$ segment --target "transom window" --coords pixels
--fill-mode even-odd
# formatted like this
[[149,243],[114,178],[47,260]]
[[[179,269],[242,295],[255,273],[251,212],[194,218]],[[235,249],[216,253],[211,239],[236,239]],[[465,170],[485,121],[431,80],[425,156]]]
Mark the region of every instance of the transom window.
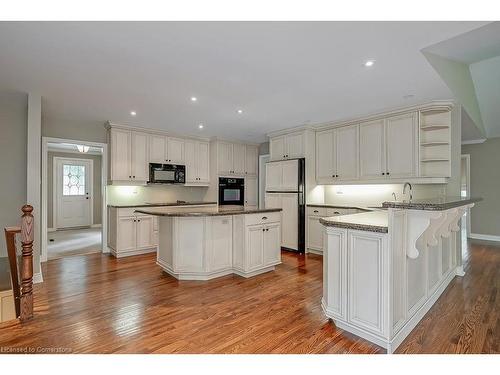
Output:
[[85,165],[77,165],[63,164],[63,196],[72,196],[85,195]]

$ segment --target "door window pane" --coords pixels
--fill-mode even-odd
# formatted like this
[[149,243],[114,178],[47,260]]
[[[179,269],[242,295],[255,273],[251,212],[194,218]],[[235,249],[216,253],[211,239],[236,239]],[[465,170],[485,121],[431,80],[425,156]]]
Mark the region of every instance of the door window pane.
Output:
[[63,196],[70,196],[85,195],[85,166],[81,165],[73,165],[63,164]]

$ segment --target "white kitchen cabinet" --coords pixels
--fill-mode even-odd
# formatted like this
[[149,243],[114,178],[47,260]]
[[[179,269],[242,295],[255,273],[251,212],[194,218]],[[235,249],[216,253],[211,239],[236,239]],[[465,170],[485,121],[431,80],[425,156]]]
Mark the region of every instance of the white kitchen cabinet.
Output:
[[266,164],[266,191],[297,191],[298,187],[299,169],[299,165],[297,160],[291,160],[287,161],[270,162]]
[[253,145],[246,145],[245,160],[245,175],[252,176],[257,176],[258,170],[258,147]]
[[360,124],[360,142],[359,146],[360,156],[360,179],[379,179],[385,176],[386,169],[385,150],[385,123],[384,119],[381,119]]
[[252,206],[257,207],[258,205],[258,182],[257,177],[247,176],[246,176],[244,182],[245,186],[244,194],[245,202],[245,206]]
[[159,135],[153,135],[149,135],[149,163],[174,164],[185,165],[185,140],[180,138],[170,137]]
[[228,175],[233,173],[233,146],[231,143],[223,142],[218,142],[217,153],[218,165],[218,169],[219,175]]
[[284,135],[273,137],[270,140],[270,160],[274,161],[279,160],[284,160],[288,159],[301,158],[305,157],[305,132],[301,131],[302,132],[295,132]]
[[266,208],[282,208],[282,215],[283,219],[281,225],[281,246],[289,248],[294,250],[298,250],[298,193],[266,193],[265,200],[265,204]]
[[279,222],[277,223],[269,224],[265,226],[263,249],[264,257],[263,262],[265,266],[273,265],[277,264],[281,262],[281,230]]
[[319,221],[321,217],[317,216],[308,216],[308,230],[307,247],[309,250],[313,250],[323,252],[323,231],[324,227]]
[[186,173],[186,185],[190,185],[205,186],[209,184],[209,143],[203,141],[188,140],[184,141]]
[[342,181],[349,180],[353,180],[357,179],[359,175],[358,170],[358,147],[359,143],[358,134],[359,125],[352,125],[350,126],[342,127],[336,130],[335,138],[336,166],[336,180]]
[[110,172],[111,180],[117,182],[133,182],[144,183],[148,181],[148,142],[147,135],[141,133],[118,129],[111,129],[110,134],[111,151],[110,152],[111,157],[110,164],[111,168]]
[[184,146],[185,140],[180,138],[167,137],[167,163],[172,164],[177,164],[184,165],[184,157],[185,159]]
[[246,145],[244,144],[235,143],[232,145],[233,149],[233,160],[232,165],[233,163],[233,167],[232,169],[234,174],[241,175],[245,174],[246,165],[245,164]]
[[152,215],[134,214],[134,209],[122,208],[112,208],[108,209],[108,246],[112,254],[117,258],[141,254],[156,251],[158,242],[157,233],[158,235],[158,227],[155,228],[155,219]]
[[334,180],[336,171],[335,150],[333,146],[335,143],[335,130],[327,130],[316,133],[316,179],[318,184],[329,183]]
[[233,246],[232,241],[232,216],[222,216],[220,217],[212,217],[207,220],[208,236],[207,246],[208,268],[207,266],[209,272],[217,272],[233,268],[232,267],[232,250]]
[[411,112],[413,113],[392,117],[386,119],[386,150],[387,164],[386,175],[390,178],[404,178],[416,176],[416,161],[417,139],[416,112]]
[[252,271],[263,266],[264,262],[263,246],[264,238],[264,232],[265,230],[263,225],[252,225],[246,227],[246,238],[247,260],[247,270]]

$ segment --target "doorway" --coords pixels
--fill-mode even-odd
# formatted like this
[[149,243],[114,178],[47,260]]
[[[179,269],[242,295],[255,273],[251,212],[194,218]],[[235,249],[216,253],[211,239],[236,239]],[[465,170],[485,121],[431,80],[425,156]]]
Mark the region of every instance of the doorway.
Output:
[[41,262],[73,255],[80,255],[99,252],[107,252],[106,239],[106,207],[105,203],[106,167],[106,154],[107,144],[43,137],[42,144],[42,231]]

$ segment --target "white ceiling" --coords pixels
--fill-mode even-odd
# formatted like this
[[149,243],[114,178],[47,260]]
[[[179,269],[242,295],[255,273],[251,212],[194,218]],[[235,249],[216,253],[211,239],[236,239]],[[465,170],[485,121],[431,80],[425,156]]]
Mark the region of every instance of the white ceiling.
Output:
[[[14,23],[0,22],[0,87],[30,92],[39,92],[43,97],[43,121],[54,119],[84,122],[107,121],[168,130],[188,134],[223,137],[258,142],[264,141],[266,132],[301,125],[341,120],[396,107],[411,105],[435,99],[449,99],[452,94],[420,52],[423,48],[482,26],[485,22],[204,22],[138,22]],[[375,66],[369,69],[361,66],[366,59],[376,59]],[[201,121],[206,125],[202,132],[197,126]],[[189,100],[193,95],[199,99],[195,104]],[[129,115],[131,110],[137,110],[136,118]],[[236,112],[240,107],[244,112],[240,115]],[[405,100],[404,95],[415,95]]]

